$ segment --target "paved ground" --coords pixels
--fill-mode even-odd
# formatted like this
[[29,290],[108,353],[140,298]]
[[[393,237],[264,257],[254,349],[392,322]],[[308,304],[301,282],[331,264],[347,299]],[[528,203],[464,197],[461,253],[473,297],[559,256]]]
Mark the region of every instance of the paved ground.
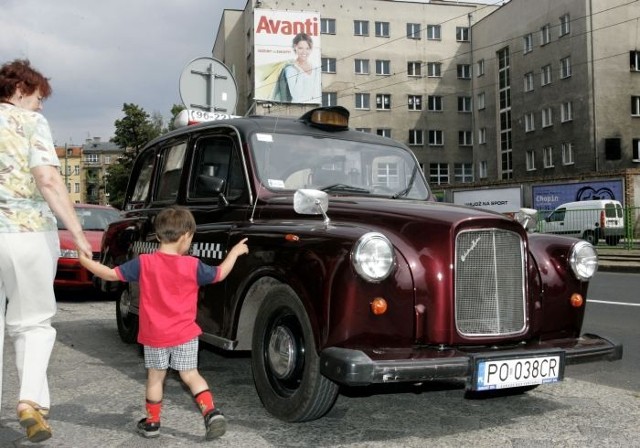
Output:
[[[273,418],[265,412],[254,390],[248,357],[224,356],[208,351],[202,353],[201,370],[212,386],[218,402],[229,418],[228,434],[209,444],[203,441],[204,428],[189,395],[174,377],[168,378],[161,438],[154,440],[145,440],[133,432],[135,422],[142,417],[145,375],[142,358],[137,347],[120,343],[115,326],[113,302],[61,302],[55,325],[59,334],[50,366],[51,385],[54,405],[51,418],[55,437],[39,446],[57,447],[182,447],[206,444],[221,447],[504,447],[517,448],[536,447],[640,447],[640,387],[636,390],[617,389],[572,379],[569,366],[565,382],[539,388],[525,395],[489,400],[466,400],[460,383],[430,384],[426,386],[379,389],[345,390],[330,413],[324,419],[302,424],[287,424]],[[11,350],[6,349],[5,389],[0,425],[0,447],[29,446],[14,416],[16,383]]]

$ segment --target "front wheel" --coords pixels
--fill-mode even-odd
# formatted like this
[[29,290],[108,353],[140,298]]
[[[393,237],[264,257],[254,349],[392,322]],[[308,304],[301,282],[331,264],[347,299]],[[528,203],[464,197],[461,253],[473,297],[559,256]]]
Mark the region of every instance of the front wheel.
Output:
[[252,369],[254,381],[260,399],[267,411],[279,419],[290,422],[299,422],[312,420],[322,417],[333,407],[338,394],[339,386],[320,373],[319,355],[316,351],[312,329],[304,307],[299,299],[291,289],[285,286],[276,286],[268,293],[257,314],[252,341]]
[[124,288],[120,294],[116,301],[116,316],[118,332],[120,337],[123,342],[130,344],[137,342],[138,326],[139,321],[138,316],[131,312],[131,298],[129,288]]

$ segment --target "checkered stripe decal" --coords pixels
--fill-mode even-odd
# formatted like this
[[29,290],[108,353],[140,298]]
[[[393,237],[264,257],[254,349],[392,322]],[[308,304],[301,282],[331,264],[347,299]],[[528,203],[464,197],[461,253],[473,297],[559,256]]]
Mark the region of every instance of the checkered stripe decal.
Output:
[[[199,242],[192,245],[188,254],[201,258],[222,260],[224,257],[224,252],[220,243],[211,243]],[[137,254],[149,254],[155,252],[159,247],[159,242],[154,242],[136,241],[132,247],[133,252]]]
[[224,252],[220,243],[206,243],[201,242],[197,243],[193,243],[191,248],[190,253],[194,256],[202,258],[217,259],[222,260],[224,257]]
[[149,254],[155,252],[159,247],[159,242],[154,242],[136,241],[133,245],[132,249],[134,253],[141,254]]

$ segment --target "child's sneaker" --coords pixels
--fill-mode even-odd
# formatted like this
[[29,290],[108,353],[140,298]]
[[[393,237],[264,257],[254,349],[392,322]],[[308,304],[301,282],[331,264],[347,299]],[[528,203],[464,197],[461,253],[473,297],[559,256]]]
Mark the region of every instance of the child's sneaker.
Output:
[[138,422],[137,427],[137,432],[146,438],[154,438],[160,436],[160,422],[148,422],[147,418],[143,418]]
[[224,416],[220,410],[215,409],[208,413],[204,416],[204,420],[206,431],[206,439],[211,440],[219,437],[226,433],[226,421]]

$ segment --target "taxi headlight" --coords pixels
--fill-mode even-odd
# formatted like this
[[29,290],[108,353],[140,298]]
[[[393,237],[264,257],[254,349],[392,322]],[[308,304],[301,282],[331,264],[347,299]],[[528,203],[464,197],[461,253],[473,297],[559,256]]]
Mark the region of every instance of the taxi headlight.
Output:
[[372,282],[378,282],[387,278],[392,271],[395,265],[395,259],[393,247],[391,243],[384,235],[375,232],[371,232],[362,236],[356,243],[352,253],[352,262],[358,274],[366,280]]
[[569,259],[570,264],[573,271],[577,278],[582,281],[587,281],[596,273],[598,266],[598,259],[597,252],[591,244],[585,241],[580,241],[573,246]]
[[77,250],[65,249],[61,249],[60,256],[60,258],[75,258],[75,259],[79,258]]

